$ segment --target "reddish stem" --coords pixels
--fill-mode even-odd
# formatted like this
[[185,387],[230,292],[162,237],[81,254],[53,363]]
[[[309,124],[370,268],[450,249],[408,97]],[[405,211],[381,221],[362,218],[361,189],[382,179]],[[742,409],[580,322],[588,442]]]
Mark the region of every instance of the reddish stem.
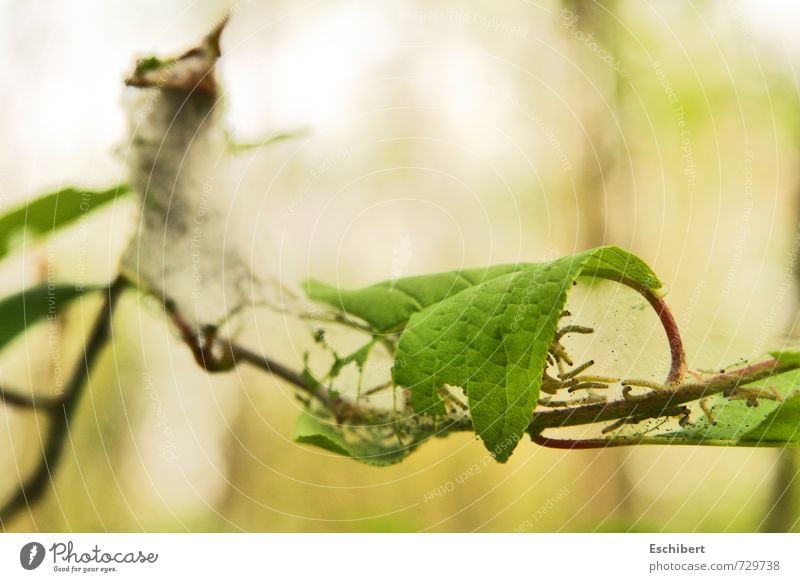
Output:
[[678,326],[665,301],[656,295],[653,290],[627,278],[623,278],[619,282],[639,292],[646,299],[658,316],[666,334],[669,345],[671,360],[671,366],[665,384],[670,385],[678,384],[682,381],[687,369],[684,347]]
[[568,450],[580,450],[602,448],[618,446],[628,446],[633,443],[622,441],[616,441],[604,439],[554,439],[546,437],[539,433],[531,436],[531,440],[538,445],[550,448]]

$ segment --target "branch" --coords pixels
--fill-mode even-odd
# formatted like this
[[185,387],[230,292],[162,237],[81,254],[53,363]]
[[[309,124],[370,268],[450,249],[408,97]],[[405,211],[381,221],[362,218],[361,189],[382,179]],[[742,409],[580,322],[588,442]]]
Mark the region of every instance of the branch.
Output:
[[257,353],[236,343],[230,338],[225,338],[217,336],[217,327],[211,325],[203,326],[196,330],[180,313],[173,301],[165,298],[164,305],[165,311],[178,330],[184,343],[188,346],[197,364],[209,372],[222,372],[230,370],[241,362],[247,363],[274,376],[284,380],[306,395],[317,400],[338,418],[345,414],[349,417],[356,417],[363,413],[369,412],[368,408],[354,405],[337,396],[332,396],[325,386],[312,385],[303,374],[263,354]]
[[630,396],[620,400],[586,405],[570,409],[560,409],[544,410],[535,412],[528,430],[533,441],[539,444],[556,448],[592,448],[636,444],[636,440],[622,441],[612,441],[604,439],[570,440],[549,439],[541,435],[542,431],[548,428],[559,428],[597,423],[627,418],[635,415],[650,418],[657,418],[664,415],[665,411],[676,406],[707,397],[719,393],[730,395],[739,387],[766,378],[800,368],[797,363],[782,363],[774,358],[733,371],[714,376],[703,382],[681,384],[672,389],[656,390],[645,394]]
[[[630,445],[647,442],[646,438],[621,441],[598,438],[575,440],[547,438],[541,434],[546,429],[585,425],[633,418],[642,419],[662,417],[680,410],[681,405],[720,393],[732,395],[738,387],[772,376],[800,368],[799,364],[785,363],[772,359],[711,377],[704,381],[683,383],[687,368],[682,340],[676,322],[665,302],[650,290],[628,279],[622,279],[621,283],[634,289],[644,296],[657,314],[665,331],[670,349],[671,363],[664,387],[644,394],[625,396],[619,400],[587,404],[568,408],[543,409],[534,411],[527,431],[533,441],[543,446],[572,449]],[[197,332],[184,320],[170,301],[165,301],[165,308],[198,362],[206,370],[215,372],[229,370],[240,362],[245,362],[288,382],[301,392],[316,399],[333,413],[339,421],[363,419],[375,415],[377,411],[362,404],[352,403],[332,394],[323,386],[312,385],[305,376],[287,366],[239,345],[229,339],[217,337],[215,327],[208,326]],[[475,429],[469,418],[462,418],[447,425],[450,431],[471,431]]]
[[60,404],[60,398],[55,398],[35,395],[35,394],[29,396],[21,394],[18,390],[10,390],[0,385],[0,402],[9,406],[15,406],[20,408],[41,409],[50,409],[57,408]]
[[[0,524],[5,530],[5,522],[25,507],[29,508],[41,498],[61,457],[65,443],[69,437],[69,424],[76,410],[79,398],[90,371],[107,341],[113,311],[122,292],[129,283],[119,275],[106,289],[106,299],[97,316],[85,343],[82,357],[69,380],[61,397],[45,404],[52,425],[42,450],[42,456],[36,470],[22,482],[13,495],[0,510]],[[29,400],[18,396],[11,396],[4,389],[3,400],[18,405],[41,408],[40,397],[34,397]]]
[[[799,369],[800,365],[793,363],[782,363],[775,359],[765,361],[711,377],[703,382],[685,383],[613,401],[582,405],[574,408],[548,409],[534,411],[527,432],[535,443],[553,448],[572,449],[597,448],[611,446],[626,446],[646,442],[647,438],[616,441],[605,439],[583,439],[579,440],[555,439],[542,436],[542,432],[547,429],[578,426],[624,419],[633,417],[648,418],[658,418],[684,404],[720,393],[731,395],[737,388],[772,376]],[[327,389],[322,386],[315,388],[299,373],[263,355],[256,353],[229,340],[216,339],[227,345],[232,363],[245,362],[285,380],[302,392],[316,399],[341,420],[367,418],[378,412],[368,406],[349,403],[338,397],[332,398]],[[448,424],[448,430],[456,432],[475,430],[469,418],[463,418]],[[673,354],[682,353],[681,343],[671,343]],[[672,366],[669,377],[678,369],[683,377],[684,363],[681,367]],[[192,349],[201,355],[200,344],[194,342]],[[216,365],[208,365],[205,369],[217,369]],[[672,363],[684,361],[679,356]]]
[[222,338],[217,335],[217,327],[210,325],[201,327],[197,332],[181,314],[172,300],[166,299],[164,303],[164,309],[179,332],[183,341],[189,348],[197,364],[208,372],[221,372],[228,371],[237,365],[240,361],[248,363],[260,369],[285,380],[299,389],[313,396],[318,397],[318,391],[313,389],[304,376],[284,365],[273,360],[265,355],[259,354],[235,343],[229,338]]
[[245,362],[268,373],[280,378],[286,381],[302,391],[307,393],[312,396],[320,398],[320,389],[313,389],[304,376],[285,365],[275,361],[264,355],[259,354],[237,344],[228,341],[229,350],[234,363]]

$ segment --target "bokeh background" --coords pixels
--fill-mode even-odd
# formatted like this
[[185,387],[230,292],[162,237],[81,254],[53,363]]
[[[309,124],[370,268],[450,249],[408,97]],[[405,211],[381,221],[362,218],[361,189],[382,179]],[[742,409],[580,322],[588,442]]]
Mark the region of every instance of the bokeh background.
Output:
[[[225,92],[226,123],[236,141],[255,141],[286,130],[300,135],[236,157],[227,168],[236,178],[229,209],[257,221],[255,231],[231,228],[231,236],[253,240],[251,261],[290,289],[309,276],[351,286],[407,275],[504,262],[545,260],[601,244],[617,244],[645,258],[669,286],[668,300],[683,330],[691,368],[714,368],[763,353],[793,333],[800,295],[795,264],[800,207],[800,119],[798,5],[792,2],[472,1],[313,2],[117,1],[1,1],[0,16],[0,208],[67,184],[103,188],[127,179],[123,151],[127,138],[124,80],[138,56],[181,52],[196,43],[229,7],[236,9],[223,38],[219,76]],[[374,469],[291,441],[299,406],[289,386],[246,368],[213,378],[199,370],[153,300],[128,292],[114,320],[113,342],[87,386],[62,460],[43,502],[6,525],[12,531],[790,531],[800,529],[798,454],[790,450],[648,447],[572,452],[548,450],[523,441],[507,465],[489,464],[482,444],[465,433],[428,443],[400,465]],[[0,292],[6,294],[47,278],[97,283],[110,279],[134,218],[131,200],[122,200],[69,230],[0,264]],[[45,330],[33,329],[0,356],[0,381],[45,392],[72,362],[96,304],[89,299],[63,316],[55,351]],[[312,343],[307,324],[268,310],[252,309],[239,321],[239,339],[298,368]],[[0,495],[7,496],[35,461],[45,427],[32,412],[0,411]],[[665,346],[647,317],[629,337],[628,367],[659,361]]]

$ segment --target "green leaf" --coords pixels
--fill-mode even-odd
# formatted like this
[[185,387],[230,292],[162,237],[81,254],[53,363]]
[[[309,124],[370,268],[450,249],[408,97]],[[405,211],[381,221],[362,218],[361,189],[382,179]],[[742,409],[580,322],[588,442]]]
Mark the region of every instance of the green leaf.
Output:
[[175,63],[175,59],[167,59],[163,60],[154,56],[139,59],[136,64],[135,75],[158,70],[167,66]]
[[[800,442],[800,396],[796,393],[774,409],[757,427],[743,435],[739,442],[753,442],[758,444],[775,443],[783,444],[794,442]],[[794,376],[794,386],[800,385],[800,377]]]
[[329,305],[346,314],[361,319],[379,333],[390,333],[400,331],[412,315],[423,308],[480,283],[520,270],[524,265],[509,264],[492,267],[457,271],[413,277],[379,283],[365,288],[354,290],[344,290],[312,279],[306,283],[306,291],[310,299]]
[[342,369],[354,362],[359,371],[363,371],[363,368],[375,344],[375,341],[371,341],[366,344],[351,354],[340,358],[337,354],[334,354],[334,360],[328,377],[332,379],[338,376]]
[[304,129],[280,132],[275,132],[264,139],[253,142],[240,142],[235,140],[233,136],[229,136],[228,147],[233,154],[239,154],[268,147],[274,144],[309,136],[310,132]]
[[316,282],[308,282],[308,296],[363,321],[377,333],[400,333],[393,374],[395,383],[411,389],[413,406],[417,412],[438,416],[446,412],[438,392],[445,384],[463,388],[467,396],[473,425],[489,451],[502,463],[507,460],[527,427],[537,402],[548,349],[554,338],[568,293],[579,276],[627,281],[636,286],[652,291],[659,290],[661,283],[649,267],[638,258],[616,247],[600,247],[547,263],[502,265],[488,268],[464,270],[390,281],[357,290],[341,290]]
[[779,363],[783,364],[792,365],[796,365],[800,366],[800,352],[796,351],[786,350],[781,351],[776,351],[770,352],[770,355],[776,359]]
[[118,197],[128,192],[128,187],[124,184],[102,191],[97,191],[69,188],[47,194],[24,204],[0,216],[0,259],[12,250],[15,240],[19,234],[26,233],[38,237],[45,236],[72,223],[76,220]]
[[372,341],[366,344],[351,354],[343,358],[345,365],[349,364],[350,362],[354,362],[359,370],[362,370],[376,342]]
[[[345,356],[341,356],[326,342],[324,329],[318,328],[314,333],[314,338],[315,342],[322,345],[334,358],[329,371],[325,377],[326,380],[332,380],[339,376],[342,370],[353,362],[360,373],[363,372],[363,368],[375,344],[374,338],[353,353]],[[306,369],[307,367],[307,356],[306,358]]]
[[317,379],[309,367],[308,362],[310,356],[309,352],[305,352],[303,357],[304,365],[302,375],[306,383],[314,390],[318,389],[321,385],[320,381]]
[[432,424],[416,421],[394,422],[387,416],[372,420],[369,424],[359,425],[337,424],[326,411],[316,408],[304,411],[298,420],[295,429],[294,440],[299,443],[310,444],[337,454],[347,456],[366,464],[376,466],[385,466],[400,462],[410,454],[425,440],[435,434],[442,436],[446,431],[446,426],[440,426],[435,432]]
[[16,337],[43,319],[56,317],[71,301],[84,294],[99,289],[95,287],[77,287],[73,285],[51,285],[43,284],[23,291],[0,300],[0,351]]

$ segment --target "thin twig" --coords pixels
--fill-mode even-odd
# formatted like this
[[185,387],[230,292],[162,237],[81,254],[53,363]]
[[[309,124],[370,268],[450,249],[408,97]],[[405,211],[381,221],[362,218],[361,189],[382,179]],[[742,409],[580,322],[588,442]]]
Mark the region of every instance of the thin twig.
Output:
[[6,405],[29,409],[44,410],[58,408],[61,404],[61,399],[50,397],[32,394],[30,396],[21,394],[18,390],[10,390],[0,385],[0,402]]
[[[30,509],[44,494],[48,483],[52,482],[53,474],[69,436],[69,424],[76,410],[80,395],[88,377],[90,371],[107,341],[113,311],[122,292],[129,283],[120,275],[106,288],[106,297],[84,345],[82,356],[71,376],[58,403],[48,408],[51,424],[38,466],[19,486],[13,495],[0,509],[0,527],[5,528],[5,523],[18,512],[26,507]],[[38,396],[32,403],[38,407]]]
[[288,382],[307,394],[319,398],[320,396],[320,388],[314,389],[303,376],[303,375],[278,362],[264,355],[255,352],[242,346],[227,341],[234,363],[245,362],[268,373],[280,378]]

